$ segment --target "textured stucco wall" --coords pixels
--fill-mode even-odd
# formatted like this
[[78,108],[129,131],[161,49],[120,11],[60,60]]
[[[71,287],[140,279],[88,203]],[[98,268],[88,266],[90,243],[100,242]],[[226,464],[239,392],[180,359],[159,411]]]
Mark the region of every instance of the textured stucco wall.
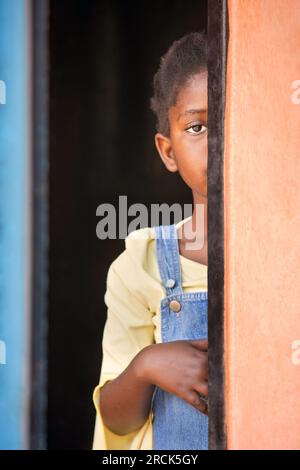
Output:
[[[226,422],[228,449],[300,449],[300,349],[292,351],[300,337],[300,102],[300,95],[292,87],[293,82],[300,79],[300,0],[228,0],[229,32],[226,97],[224,174],[225,232],[225,333],[226,379]],[[295,104],[291,101],[293,92]]]

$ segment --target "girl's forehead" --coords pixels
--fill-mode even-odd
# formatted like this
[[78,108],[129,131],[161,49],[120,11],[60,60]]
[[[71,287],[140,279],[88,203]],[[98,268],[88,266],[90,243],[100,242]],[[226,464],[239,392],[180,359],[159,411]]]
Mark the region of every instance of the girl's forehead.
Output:
[[183,102],[188,101],[192,99],[199,99],[203,100],[207,99],[207,72],[203,72],[196,75],[194,75],[183,85],[178,94],[177,98],[177,102],[179,105]]
[[207,111],[207,73],[202,73],[194,76],[181,88],[178,94],[176,103],[172,111],[172,115],[177,114],[177,118],[178,117],[187,111],[192,110],[202,110],[202,112]]

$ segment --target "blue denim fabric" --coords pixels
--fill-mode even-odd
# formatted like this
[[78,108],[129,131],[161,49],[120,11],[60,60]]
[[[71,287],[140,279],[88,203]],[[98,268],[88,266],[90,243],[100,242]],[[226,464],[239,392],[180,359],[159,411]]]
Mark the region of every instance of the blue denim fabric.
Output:
[[[207,306],[208,292],[198,292],[184,293],[182,289],[179,250],[176,225],[162,225],[154,227],[156,235],[156,244],[157,256],[160,274],[167,295],[161,301],[161,334],[162,342],[166,342],[178,340],[187,340],[207,338]],[[152,410],[154,414],[153,423],[153,449],[178,450],[208,450],[208,417],[182,399],[156,386],[152,399]],[[177,314],[169,308],[169,302],[174,299],[178,300],[181,305],[181,309]],[[174,287],[168,287],[173,283],[167,280],[175,281]]]

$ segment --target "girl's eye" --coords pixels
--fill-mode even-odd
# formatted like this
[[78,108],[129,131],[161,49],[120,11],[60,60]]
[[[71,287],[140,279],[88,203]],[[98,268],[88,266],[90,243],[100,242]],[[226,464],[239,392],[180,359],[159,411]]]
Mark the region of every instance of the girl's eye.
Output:
[[[186,129],[188,133],[194,134],[198,135],[204,133],[207,129],[207,127],[201,124],[195,124]],[[201,131],[200,133],[200,129],[201,127]],[[194,131],[191,131],[192,130]]]

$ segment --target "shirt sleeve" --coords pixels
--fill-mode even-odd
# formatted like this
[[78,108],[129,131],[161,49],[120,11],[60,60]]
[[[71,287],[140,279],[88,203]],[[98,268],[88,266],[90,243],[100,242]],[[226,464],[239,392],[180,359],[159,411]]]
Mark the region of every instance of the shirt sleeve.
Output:
[[107,317],[104,329],[102,343],[102,360],[99,383],[93,390],[93,401],[96,411],[96,418],[93,445],[93,450],[116,450],[144,448],[146,440],[150,445],[150,435],[152,427],[152,412],[150,411],[148,419],[141,428],[127,435],[118,435],[112,432],[105,426],[98,406],[101,390],[105,383],[115,378],[125,369],[140,350],[149,345],[154,343],[154,327],[151,313],[142,291],[148,287],[140,285],[141,279],[127,254],[125,250],[110,266],[107,276],[107,284],[104,298],[107,309]]

